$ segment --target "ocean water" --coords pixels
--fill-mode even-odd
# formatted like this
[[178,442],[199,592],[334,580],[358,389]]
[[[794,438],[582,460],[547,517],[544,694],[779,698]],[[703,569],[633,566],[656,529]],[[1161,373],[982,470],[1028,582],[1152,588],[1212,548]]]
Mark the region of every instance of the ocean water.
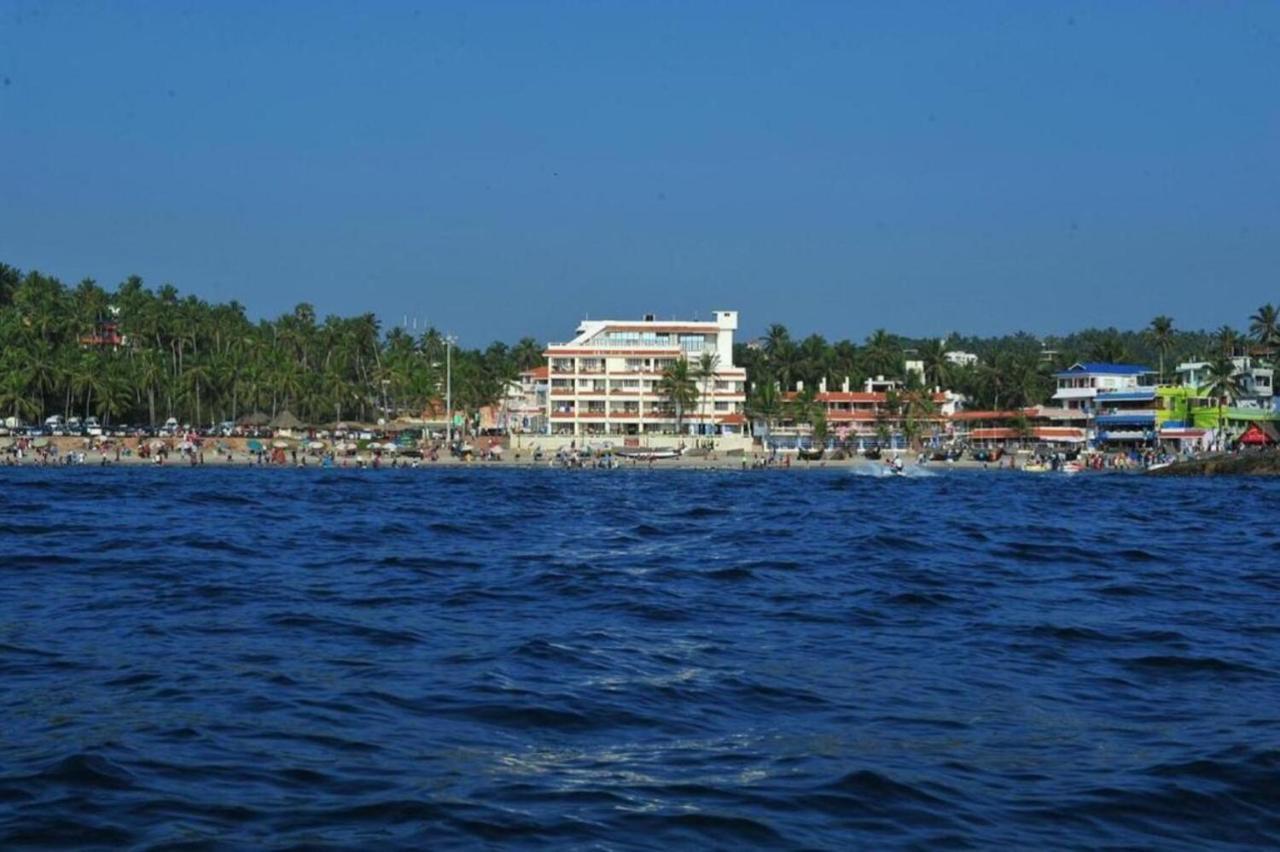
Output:
[[0,469],[0,847],[701,849],[706,848],[1239,848],[1280,847],[1280,481],[961,473],[909,479],[860,477],[844,472],[461,470],[306,471],[205,469]]

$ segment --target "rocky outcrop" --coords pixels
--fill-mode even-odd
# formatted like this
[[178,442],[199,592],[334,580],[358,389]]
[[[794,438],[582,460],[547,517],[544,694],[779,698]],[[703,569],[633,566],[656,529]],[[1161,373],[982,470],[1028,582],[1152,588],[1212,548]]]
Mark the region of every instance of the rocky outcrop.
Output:
[[1280,475],[1280,450],[1271,449],[1260,451],[1250,451],[1239,454],[1219,454],[1188,461],[1177,462],[1167,468],[1151,471],[1148,475],[1159,476],[1240,475]]

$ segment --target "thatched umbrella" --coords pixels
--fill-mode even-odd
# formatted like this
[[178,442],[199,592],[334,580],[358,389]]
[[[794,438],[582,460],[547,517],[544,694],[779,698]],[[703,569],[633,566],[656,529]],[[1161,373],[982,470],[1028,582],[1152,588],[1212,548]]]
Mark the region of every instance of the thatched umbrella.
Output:
[[260,411],[256,411],[252,413],[242,416],[237,422],[237,426],[254,427],[260,427],[265,426],[272,420],[268,415]]
[[294,430],[302,428],[306,425],[290,412],[286,410],[280,413],[266,425],[273,430]]

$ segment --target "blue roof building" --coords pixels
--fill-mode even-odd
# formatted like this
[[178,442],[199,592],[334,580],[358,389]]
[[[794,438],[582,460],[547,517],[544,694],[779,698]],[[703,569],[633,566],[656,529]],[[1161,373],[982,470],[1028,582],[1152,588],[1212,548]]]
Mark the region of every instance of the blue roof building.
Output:
[[1154,376],[1154,371],[1142,365],[1095,362],[1080,362],[1056,374],[1057,390],[1052,399],[1064,408],[1092,410],[1098,393],[1126,391],[1136,391],[1140,388],[1149,385],[1149,377]]

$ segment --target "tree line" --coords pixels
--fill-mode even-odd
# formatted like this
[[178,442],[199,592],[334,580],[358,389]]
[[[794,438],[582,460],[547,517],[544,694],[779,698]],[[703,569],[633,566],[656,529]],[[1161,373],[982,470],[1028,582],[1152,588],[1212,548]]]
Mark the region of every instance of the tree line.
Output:
[[[446,337],[433,327],[417,337],[398,327],[384,333],[375,315],[317,317],[313,306],[303,303],[274,320],[251,321],[240,303],[211,304],[166,284],[153,291],[134,275],[109,292],[89,278],[70,288],[51,276],[0,264],[0,414],[30,421],[54,414],[100,417],[104,423],[157,424],[171,416],[191,425],[209,425],[258,411],[272,415],[288,410],[306,422],[369,421],[397,412],[419,412],[439,405],[445,391]],[[519,371],[542,363],[542,347],[530,337],[511,346],[497,341],[483,350],[452,347],[452,388],[454,408],[466,414],[496,401]],[[118,331],[127,343],[113,346],[108,331]]]
[[[0,264],[0,413],[31,421],[54,413],[100,417],[105,421],[155,425],[170,416],[195,425],[213,424],[259,410],[273,416],[286,409],[308,423],[365,420],[439,406],[445,390],[446,337],[433,327],[416,337],[399,326],[384,332],[375,315],[317,317],[314,307],[303,302],[279,318],[251,321],[240,303],[211,304],[166,284],[152,291],[133,275],[110,292],[89,278],[70,288],[53,277]],[[1039,338],[1025,332],[988,338],[953,334],[944,339],[913,339],[877,329],[861,345],[845,339],[832,343],[817,333],[797,339],[782,324],[773,324],[760,341],[735,346],[735,362],[747,369],[749,410],[771,419],[780,416],[787,392],[804,387],[791,404],[807,423],[820,419],[812,394],[822,379],[835,390],[847,379],[856,390],[871,376],[900,379],[907,385],[892,404],[927,419],[928,387],[948,388],[966,395],[977,409],[1007,409],[1042,404],[1054,393],[1053,373],[1079,360],[1149,364],[1165,376],[1180,360],[1209,360],[1223,396],[1239,391],[1228,359],[1248,350],[1273,362],[1280,354],[1277,308],[1267,303],[1249,318],[1246,332],[1226,326],[1212,332],[1177,329],[1169,316],[1156,316],[1144,330],[1090,329],[1064,336]],[[466,414],[497,402],[520,371],[542,364],[543,346],[527,336],[512,346],[496,341],[484,349],[452,348],[452,391],[455,408]],[[660,386],[678,417],[695,408],[717,366],[678,362]],[[953,364],[946,355],[955,349],[977,355],[976,364]],[[116,346],[99,339],[112,323],[128,343]],[[906,370],[908,358],[922,362],[923,376]]]

